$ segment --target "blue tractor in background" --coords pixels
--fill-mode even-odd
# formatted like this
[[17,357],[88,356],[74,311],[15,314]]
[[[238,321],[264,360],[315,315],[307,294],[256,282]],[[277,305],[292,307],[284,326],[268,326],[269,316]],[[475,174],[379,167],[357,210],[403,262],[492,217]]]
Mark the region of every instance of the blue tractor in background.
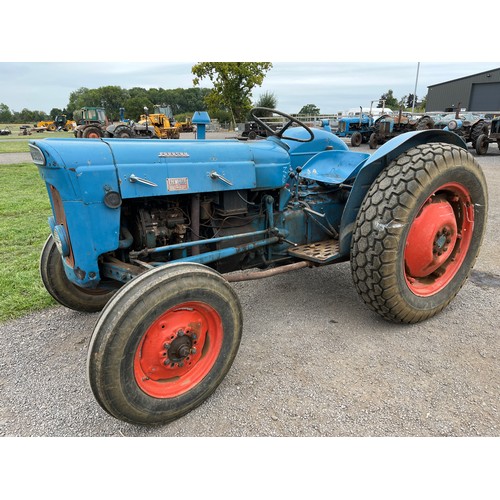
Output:
[[[391,322],[416,323],[441,312],[459,292],[474,265],[485,231],[488,200],[484,174],[459,137],[447,131],[431,130],[401,134],[371,154],[352,151],[328,129],[312,128],[283,112],[259,108],[252,110],[252,117],[270,136],[260,141],[217,140],[75,139],[30,140],[31,155],[46,186],[52,209],[50,234],[41,252],[40,271],[45,288],[60,304],[80,312],[100,312],[90,341],[87,365],[90,386],[99,404],[113,417],[136,424],[164,424],[187,414],[212,394],[228,372],[237,353],[243,329],[242,308],[231,282],[256,279],[305,268],[313,268],[349,261],[355,289],[369,308]],[[260,110],[283,117],[282,129],[274,130],[254,113]]]
[[369,140],[375,120],[371,114],[363,113],[361,106],[359,115],[343,117],[339,120],[338,130],[336,132],[336,136],[343,138],[351,138],[351,147],[358,147],[363,143],[367,143]]

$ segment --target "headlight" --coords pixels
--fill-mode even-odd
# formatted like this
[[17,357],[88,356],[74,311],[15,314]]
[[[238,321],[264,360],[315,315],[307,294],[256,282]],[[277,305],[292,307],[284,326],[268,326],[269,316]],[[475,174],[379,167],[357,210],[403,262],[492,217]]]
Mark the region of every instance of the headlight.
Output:
[[32,144],[29,144],[30,151],[33,162],[37,165],[43,166],[46,164],[46,160],[41,150],[36,146]]

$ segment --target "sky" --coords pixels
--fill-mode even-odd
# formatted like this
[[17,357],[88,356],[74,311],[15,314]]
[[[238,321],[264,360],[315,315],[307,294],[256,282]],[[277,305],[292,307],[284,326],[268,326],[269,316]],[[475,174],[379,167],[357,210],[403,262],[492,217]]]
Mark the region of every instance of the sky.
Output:
[[[154,9],[117,8],[115,1],[86,0],[85,11],[76,10],[65,0],[51,0],[50,4],[29,0],[11,4],[8,11],[2,12],[2,40],[0,44],[0,101],[16,112],[24,108],[49,112],[53,108],[64,108],[68,103],[70,93],[82,87],[93,88],[110,85],[126,88],[192,88],[191,66],[199,61],[268,61],[274,63],[261,86],[253,90],[254,103],[264,92],[272,92],[277,100],[277,108],[287,113],[296,113],[306,104],[315,104],[322,114],[332,114],[352,108],[367,107],[390,88],[398,99],[415,91],[419,99],[426,95],[428,86],[500,67],[498,41],[485,13],[499,11],[494,0],[483,0],[482,9],[462,9],[451,0],[421,0],[417,3],[403,3],[396,0],[385,0],[381,9],[366,0],[357,0],[355,9],[347,2],[316,0],[307,4],[278,0],[238,10],[233,0],[214,0],[200,3],[166,2],[154,5]],[[205,79],[200,86],[210,88],[210,82]],[[468,42],[481,39],[481,44]]]
[[[332,114],[361,106],[369,107],[372,100],[378,100],[381,95],[391,89],[397,99],[414,92],[417,83],[417,95],[419,99],[426,95],[428,86],[500,67],[500,62],[458,63],[436,62],[280,62],[272,62],[273,68],[267,73],[262,86],[254,88],[253,97],[254,103],[264,92],[272,92],[277,100],[277,108],[287,113],[298,113],[303,105],[315,104],[322,114]],[[0,62],[0,102],[5,104],[13,111],[20,111],[24,108],[49,112],[53,108],[63,109],[68,103],[70,93],[82,87],[92,88],[113,85],[128,89],[133,87],[154,88],[189,88],[193,86],[191,68],[196,62],[34,62]],[[201,86],[210,88],[210,80],[204,80]]]

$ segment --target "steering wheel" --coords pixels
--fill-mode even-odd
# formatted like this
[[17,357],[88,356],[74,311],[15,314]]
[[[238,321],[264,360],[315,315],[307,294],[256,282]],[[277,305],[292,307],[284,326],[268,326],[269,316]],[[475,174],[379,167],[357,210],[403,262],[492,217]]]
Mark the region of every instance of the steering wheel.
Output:
[[[311,142],[314,138],[314,134],[310,128],[302,122],[295,118],[280,111],[263,107],[256,107],[251,110],[250,114],[253,120],[273,136],[280,138],[304,143]],[[288,121],[282,128],[277,131],[272,129],[270,126],[255,115],[254,111],[262,111],[279,115],[287,119]],[[310,137],[305,139],[296,138],[282,135],[293,123],[295,123],[306,130]]]

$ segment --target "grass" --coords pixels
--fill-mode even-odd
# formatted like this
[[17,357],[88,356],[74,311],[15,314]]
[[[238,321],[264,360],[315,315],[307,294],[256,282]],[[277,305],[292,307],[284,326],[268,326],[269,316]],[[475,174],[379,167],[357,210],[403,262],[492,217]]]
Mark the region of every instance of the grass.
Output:
[[31,139],[40,139],[52,137],[57,138],[72,138],[74,137],[73,133],[61,131],[59,132],[41,132],[43,133],[34,132],[30,135],[25,136],[23,135],[19,135],[20,129],[20,124],[0,124],[0,129],[4,129],[8,127],[13,133],[9,135],[0,135],[0,153],[18,153],[29,152],[29,148],[28,144]]
[[47,218],[52,214],[45,186],[33,164],[17,164],[15,165],[0,165],[0,179],[2,179],[2,188],[0,192],[0,238],[2,242],[0,249],[0,311],[0,321],[10,320],[55,304],[55,302],[46,291],[40,279],[38,266],[40,253],[49,232]]

